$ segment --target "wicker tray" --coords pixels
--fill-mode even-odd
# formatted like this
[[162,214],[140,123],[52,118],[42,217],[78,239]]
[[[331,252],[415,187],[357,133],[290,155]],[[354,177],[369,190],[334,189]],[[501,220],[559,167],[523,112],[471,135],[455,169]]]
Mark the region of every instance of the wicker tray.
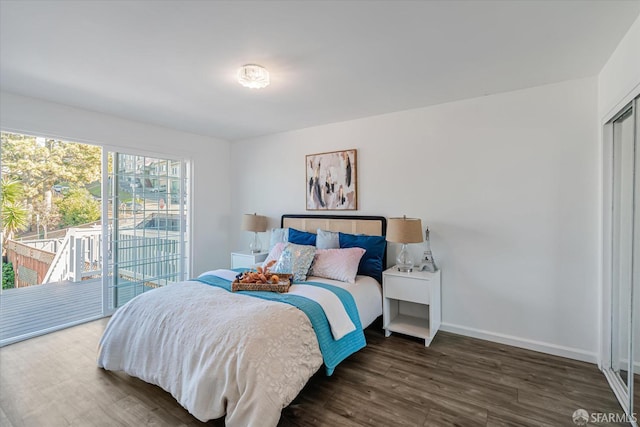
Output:
[[279,276],[280,282],[276,284],[268,283],[264,284],[260,283],[241,283],[237,279],[232,282],[232,292],[241,291],[268,291],[273,292],[284,293],[288,292],[289,288],[291,284],[290,280],[291,274],[286,274],[274,273]]

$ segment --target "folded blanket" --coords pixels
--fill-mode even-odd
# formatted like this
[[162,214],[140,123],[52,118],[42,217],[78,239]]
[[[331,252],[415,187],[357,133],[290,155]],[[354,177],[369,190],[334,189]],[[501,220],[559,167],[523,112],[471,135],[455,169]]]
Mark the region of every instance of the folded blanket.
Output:
[[[328,320],[334,340],[339,340],[349,333],[355,331],[356,327],[347,313],[344,305],[336,293],[322,287],[305,284],[294,284],[289,287],[288,295],[298,295],[313,300],[321,306]],[[232,270],[219,269],[207,272],[200,276],[213,275],[229,281],[233,281],[238,273]]]
[[312,300],[319,304],[323,309],[329,323],[334,340],[339,340],[349,333],[355,331],[356,327],[350,318],[340,298],[333,292],[327,289],[318,286],[305,284],[295,284],[290,286],[288,293],[290,295],[298,295]]

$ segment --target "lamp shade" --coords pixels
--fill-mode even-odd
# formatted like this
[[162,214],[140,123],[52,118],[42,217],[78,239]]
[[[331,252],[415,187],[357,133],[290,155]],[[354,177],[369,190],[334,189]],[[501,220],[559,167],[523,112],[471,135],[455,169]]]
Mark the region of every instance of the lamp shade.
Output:
[[421,220],[418,218],[409,218],[403,217],[401,218],[389,218],[386,236],[386,241],[397,243],[419,243],[423,242],[423,238]]
[[242,230],[256,232],[265,232],[267,229],[267,217],[255,214],[244,214],[242,221]]

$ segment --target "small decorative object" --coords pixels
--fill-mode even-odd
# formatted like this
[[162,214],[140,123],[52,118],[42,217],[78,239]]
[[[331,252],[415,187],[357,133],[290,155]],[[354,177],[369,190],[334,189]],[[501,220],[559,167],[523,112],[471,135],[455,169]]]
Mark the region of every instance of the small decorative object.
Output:
[[357,210],[357,149],[306,155],[306,210]]
[[254,232],[254,236],[253,240],[250,244],[250,250],[252,253],[256,253],[260,252],[262,248],[260,240],[258,237],[258,232],[265,232],[267,228],[267,219],[265,216],[261,216],[254,213],[255,214],[244,214],[242,222],[242,230]]
[[245,64],[238,71],[238,81],[242,86],[253,89],[258,89],[266,87],[270,84],[270,79],[268,71],[262,66],[254,64]]
[[432,252],[430,246],[429,230],[427,227],[425,234],[425,248],[420,266],[417,268],[421,271],[435,272],[437,269],[434,258],[433,259]]
[[398,270],[402,272],[412,272],[414,263],[406,244],[415,243],[420,243],[423,241],[422,236],[422,229],[421,220],[416,218],[408,218],[404,216],[401,218],[389,218],[386,239],[387,241],[395,243],[401,243],[402,247],[396,259],[396,265]]

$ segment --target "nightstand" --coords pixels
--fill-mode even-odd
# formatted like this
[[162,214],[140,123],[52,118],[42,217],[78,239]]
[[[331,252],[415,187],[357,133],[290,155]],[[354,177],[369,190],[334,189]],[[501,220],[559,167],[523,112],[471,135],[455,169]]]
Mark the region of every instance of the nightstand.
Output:
[[440,326],[441,320],[441,279],[440,270],[433,272],[414,271],[409,273],[401,272],[400,273],[395,266],[383,272],[383,325],[386,337],[390,336],[392,331],[424,339],[425,346],[429,346]]
[[268,256],[268,252],[263,252],[253,253],[249,251],[237,251],[231,253],[231,268],[251,268],[258,264],[263,262]]

